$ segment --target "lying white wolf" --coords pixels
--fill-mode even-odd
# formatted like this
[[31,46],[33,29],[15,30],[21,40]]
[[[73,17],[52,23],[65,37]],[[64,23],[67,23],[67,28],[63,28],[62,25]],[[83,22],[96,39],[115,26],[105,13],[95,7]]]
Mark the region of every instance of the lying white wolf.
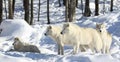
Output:
[[101,37],[98,31],[97,33],[97,30],[92,28],[83,28],[78,26],[78,25],[71,23],[67,23],[63,25],[63,30],[61,32],[62,35],[66,37],[67,40],[69,40],[69,42],[73,44],[75,46],[74,50],[76,54],[77,53],[79,48],[79,45],[88,45],[89,48],[94,52],[94,51],[99,52],[101,52],[103,47],[103,45]]
[[[31,52],[40,53],[40,51],[38,47],[37,46],[28,44],[23,42],[17,37],[14,39],[13,47],[14,45],[14,50],[13,51],[26,52]],[[12,50],[11,49],[11,51],[12,51]]]
[[96,29],[100,32],[103,43],[103,53],[110,53],[110,48],[112,41],[112,37],[108,31],[107,32],[106,27],[104,23],[100,24],[96,24]]

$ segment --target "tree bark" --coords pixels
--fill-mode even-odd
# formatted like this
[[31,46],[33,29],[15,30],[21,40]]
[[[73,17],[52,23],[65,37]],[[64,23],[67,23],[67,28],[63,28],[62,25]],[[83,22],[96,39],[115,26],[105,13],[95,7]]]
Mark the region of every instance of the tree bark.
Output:
[[8,0],[8,4],[9,10],[9,17],[7,18],[12,19],[13,19],[13,7],[12,9],[13,5],[13,0]]
[[66,3],[65,8],[65,21],[68,22],[69,22],[69,19],[68,14],[69,16],[68,12],[68,8],[69,0],[66,0],[66,1],[65,5]]
[[105,12],[105,1],[107,0],[103,0],[103,15]]
[[8,18],[7,15],[7,11],[6,4],[6,0],[4,0],[5,9],[5,13],[6,19]]
[[31,18],[30,25],[33,25],[33,0],[31,0]]
[[39,6],[38,11],[38,21],[40,21],[39,17],[40,19],[40,0],[39,1],[38,8]]
[[69,22],[71,22],[75,21],[75,13],[76,9],[75,11],[76,7],[76,0],[70,0],[70,8],[69,15],[70,15],[69,19],[70,17]]
[[91,16],[91,11],[89,5],[89,0],[86,0],[85,5],[85,7],[84,16],[88,17]]
[[81,5],[82,15],[83,13],[83,0],[81,0]]
[[113,0],[111,0],[111,4],[110,9],[111,13],[113,10]]
[[76,6],[78,9],[78,0],[76,0]]
[[61,3],[60,0],[58,0],[59,6],[60,7],[61,7]]
[[49,0],[47,0],[47,17],[48,23],[46,24],[50,24],[49,12]]
[[23,0],[23,4],[25,12],[24,18],[27,23],[28,21],[28,24],[30,24],[29,17],[29,0]]
[[67,0],[63,0],[63,4],[65,7],[66,3]]
[[3,10],[3,0],[0,0],[0,24],[2,21],[3,12],[2,14],[3,11],[2,8]]
[[95,16],[98,16],[99,14],[99,0],[95,0]]
[[13,9],[13,17],[14,15],[15,4],[15,0],[13,0],[12,4],[13,3],[12,7]]

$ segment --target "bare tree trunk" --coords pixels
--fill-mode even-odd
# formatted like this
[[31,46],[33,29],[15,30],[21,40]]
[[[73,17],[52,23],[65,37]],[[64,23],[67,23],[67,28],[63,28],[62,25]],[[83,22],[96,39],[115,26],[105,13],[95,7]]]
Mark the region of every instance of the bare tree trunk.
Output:
[[99,0],[95,0],[95,16],[98,16],[99,14]]
[[28,21],[28,24],[30,24],[29,17],[29,0],[23,0],[23,4],[25,12],[24,18],[27,23]]
[[70,15],[69,22],[71,22],[75,21],[75,14],[76,4],[76,0],[70,0],[70,9],[69,13]]
[[38,11],[38,21],[41,21],[39,20],[40,16],[40,0],[39,1],[38,8],[39,6]]
[[0,0],[0,24],[2,21],[3,12],[2,14],[3,11],[2,8],[3,10],[3,0]]
[[60,0],[58,0],[59,6],[60,8],[61,5]]
[[81,5],[82,15],[83,13],[83,0],[81,0]]
[[13,0],[12,4],[13,3],[12,7],[13,9],[13,17],[14,15],[15,4],[15,0]]
[[78,9],[78,0],[76,0],[76,6]]
[[8,0],[8,2],[9,6],[8,4],[9,10],[9,17],[7,18],[12,19],[13,19],[13,7],[12,9],[13,3],[12,5],[13,0]]
[[5,9],[5,13],[6,19],[8,18],[7,15],[7,11],[6,4],[6,0],[4,0]]
[[105,1],[107,0],[104,0],[103,3],[103,15],[105,12]]
[[66,3],[65,8],[65,21],[68,22],[69,22],[69,19],[68,14],[69,16],[68,12],[68,8],[69,0],[64,0],[66,1],[65,5]]
[[[72,21],[76,21],[76,3],[77,3],[78,6],[78,0],[75,0],[73,1],[73,14],[72,14],[73,15],[73,20]],[[76,2],[77,1],[77,2]]]
[[48,23],[46,24],[50,24],[49,12],[49,0],[47,0],[47,17]]
[[84,16],[88,17],[91,16],[91,11],[89,5],[89,0],[86,0],[85,5],[85,7]]
[[111,0],[110,10],[112,13],[113,9],[113,0]]
[[30,25],[33,25],[33,0],[31,0],[31,18]]
[[63,4],[65,7],[66,3],[67,0],[63,0]]

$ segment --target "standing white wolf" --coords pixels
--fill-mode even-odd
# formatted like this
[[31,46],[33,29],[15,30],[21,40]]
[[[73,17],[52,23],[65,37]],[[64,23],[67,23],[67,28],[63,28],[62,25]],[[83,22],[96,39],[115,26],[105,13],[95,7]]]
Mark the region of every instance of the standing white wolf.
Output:
[[63,54],[63,46],[61,45],[61,41],[60,40],[61,36],[60,31],[61,33],[62,28],[58,26],[51,26],[53,25],[49,26],[48,25],[45,35],[48,36],[54,40],[58,45],[58,54],[64,55]]
[[78,25],[71,23],[67,23],[63,25],[63,29],[61,33],[62,35],[66,36],[69,41],[73,43],[76,47],[74,49],[76,54],[78,52],[79,46],[80,45],[88,45],[89,48],[94,52],[94,51],[99,52],[101,52],[103,47],[103,45],[101,37],[98,31],[97,33],[97,30],[92,28],[83,28],[78,26]]
[[106,25],[102,23],[103,24],[96,24],[96,29],[100,32],[102,40],[104,45],[103,46],[103,53],[110,53],[110,48],[112,41],[112,37],[108,31],[107,32]]
[[50,36],[53,40],[57,42],[58,46],[58,54],[59,54],[63,55],[64,53],[64,48],[63,50],[64,45],[68,45],[73,46],[73,50],[74,48],[73,52],[74,54],[78,52],[76,51],[80,48],[79,47],[80,42],[76,40],[72,40],[69,38],[72,38],[68,35],[64,36],[66,35],[61,35],[60,33],[62,29],[61,27],[52,25],[50,26],[49,27],[48,25],[47,30],[45,34],[46,36]]

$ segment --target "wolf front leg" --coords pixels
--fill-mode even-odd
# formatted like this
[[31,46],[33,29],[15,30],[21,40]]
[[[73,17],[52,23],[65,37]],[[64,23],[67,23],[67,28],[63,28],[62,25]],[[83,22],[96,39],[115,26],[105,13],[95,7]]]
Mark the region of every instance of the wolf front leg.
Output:
[[74,54],[78,53],[79,49],[79,44],[75,44],[77,45],[74,45],[73,50],[73,54]]
[[61,53],[60,51],[61,47],[60,49],[60,44],[58,44],[58,55],[62,54]]
[[64,49],[62,45],[58,44],[58,55],[64,55]]

